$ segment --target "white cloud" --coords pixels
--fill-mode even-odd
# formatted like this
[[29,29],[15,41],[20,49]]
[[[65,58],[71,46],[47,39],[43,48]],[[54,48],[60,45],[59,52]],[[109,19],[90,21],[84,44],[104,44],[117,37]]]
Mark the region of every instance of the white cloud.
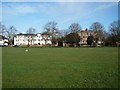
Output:
[[[33,15],[37,14],[38,12],[40,16],[40,18],[42,14],[43,15],[50,17],[49,20],[45,19],[47,18],[42,18],[43,19],[47,21],[51,20],[54,20],[55,18],[55,21],[60,22],[62,24],[68,23],[68,22],[72,23],[70,22],[75,22],[82,19],[86,19],[86,18],[88,19],[92,17],[96,14],[101,11],[101,12],[108,9],[109,8],[114,6],[118,4],[114,3],[102,3],[97,5],[96,7],[93,2],[93,6],[91,6],[92,3],[88,4],[90,3],[36,3],[32,2],[34,3],[3,3],[3,14],[9,14],[9,16],[11,15],[15,15],[19,17],[21,15],[22,15],[28,14],[29,16],[29,13],[33,13]],[[37,22],[42,22],[40,21],[41,19],[37,20],[35,20],[35,24]],[[8,18],[7,16],[6,18]]]
[[69,15],[69,14],[73,15],[72,14],[78,15],[76,14],[81,14],[79,15],[84,16],[85,13],[90,11],[91,13],[94,12],[105,9],[109,8],[118,4],[114,3],[105,3],[101,4],[98,6],[92,9],[92,10],[91,12],[88,8],[90,7],[86,8],[86,7],[90,5],[87,3],[58,3],[54,4],[48,3],[36,3],[32,2],[34,3],[30,2],[32,3],[3,3],[2,8],[3,6],[3,14],[11,14],[15,15],[13,14],[17,15],[20,14],[35,13],[39,12],[49,14],[47,13],[59,14],[61,13]]
[[[3,9],[2,12],[3,10],[3,14],[7,14],[18,15],[22,14],[37,13],[47,13],[45,14],[50,13],[54,13],[59,12],[57,10],[59,9],[60,10],[61,7],[55,6],[57,5],[53,5],[50,3],[42,3],[32,2],[28,3],[24,2],[26,3],[21,2],[23,3],[17,2],[18,3],[11,2],[13,3],[8,3],[4,2],[2,5]],[[64,10],[64,7],[63,8]]]
[[47,15],[52,17],[58,20],[59,21],[63,20],[62,21],[63,23],[67,23],[66,22],[79,20],[81,18],[91,18],[94,14],[95,16],[95,13],[102,11],[106,9],[114,6],[118,4],[114,3],[103,3],[98,5],[97,7],[93,6],[92,9],[88,9],[92,7],[88,4],[90,3],[3,3],[3,14],[7,14],[16,15],[23,15],[31,13],[41,13],[43,15]]
[[33,7],[26,5],[21,5],[23,6],[17,6],[15,9],[17,10],[15,11],[21,14],[22,12],[23,14],[26,13],[33,13],[38,11]]
[[28,5],[30,4],[24,4],[14,3],[10,3],[4,4],[3,2],[2,7],[3,7],[2,10],[3,14],[7,14],[18,15],[22,14],[33,13],[37,12],[37,9],[32,6]]
[[99,14],[102,15],[104,10],[105,11],[106,11],[110,8],[114,6],[117,6],[117,3],[103,3],[105,4],[101,4],[96,7],[92,7],[92,9],[89,9],[89,7],[84,7],[88,5],[89,4],[86,5],[82,4],[84,5],[80,8],[81,7],[77,7],[80,9],[77,9],[76,7],[75,12],[79,12],[74,14],[77,14],[73,16],[68,17],[70,18],[62,19],[62,22],[60,23],[66,24],[64,23],[73,22],[78,22],[82,20],[88,20],[92,18],[96,18]]
[[89,11],[88,14],[89,15],[88,18],[89,18],[96,15],[96,14],[101,13],[102,15],[102,12],[114,6],[117,6],[117,3],[104,3],[102,4],[97,6],[96,8],[92,9],[92,11]]
[[104,4],[97,7],[94,11],[96,11],[106,9],[114,6],[118,4],[114,3],[107,3],[105,4],[104,2]]

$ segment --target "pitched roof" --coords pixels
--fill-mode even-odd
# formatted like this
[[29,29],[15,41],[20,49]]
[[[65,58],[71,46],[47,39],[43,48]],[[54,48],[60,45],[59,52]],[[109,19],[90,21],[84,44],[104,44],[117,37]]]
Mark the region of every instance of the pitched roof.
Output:
[[79,33],[83,32],[87,32],[94,33],[94,31],[88,30],[86,29],[79,32]]
[[16,34],[19,35],[30,36],[36,36],[36,34],[26,34],[18,33],[20,34]]
[[44,32],[40,35],[51,35],[53,33],[49,32]]

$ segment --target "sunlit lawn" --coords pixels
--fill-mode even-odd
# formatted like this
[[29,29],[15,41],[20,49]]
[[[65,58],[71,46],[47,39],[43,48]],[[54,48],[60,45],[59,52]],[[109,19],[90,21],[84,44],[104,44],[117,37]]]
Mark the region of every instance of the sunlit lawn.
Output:
[[79,47],[81,48],[28,48],[28,52],[23,51],[27,48],[3,48],[3,88],[54,88],[71,88],[69,87],[76,88],[91,88],[89,87],[95,88],[93,87],[102,88],[113,88],[118,87],[118,52],[117,48],[107,47],[95,48],[85,48]]

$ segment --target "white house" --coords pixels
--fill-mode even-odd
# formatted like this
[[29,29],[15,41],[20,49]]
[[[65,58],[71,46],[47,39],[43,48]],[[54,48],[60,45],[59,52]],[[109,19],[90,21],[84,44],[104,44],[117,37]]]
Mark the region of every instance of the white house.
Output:
[[39,33],[35,34],[25,34],[19,33],[21,34],[17,34],[14,38],[14,45],[41,45],[52,44],[51,40],[51,36],[46,34],[47,35]]
[[8,46],[8,44],[9,40],[5,37],[1,35],[0,36],[0,46]]

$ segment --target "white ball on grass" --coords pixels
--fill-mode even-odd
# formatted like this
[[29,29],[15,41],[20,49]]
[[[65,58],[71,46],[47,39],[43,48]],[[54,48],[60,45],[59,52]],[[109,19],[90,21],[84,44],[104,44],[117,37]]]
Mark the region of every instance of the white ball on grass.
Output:
[[25,52],[28,52],[28,49],[26,49]]

